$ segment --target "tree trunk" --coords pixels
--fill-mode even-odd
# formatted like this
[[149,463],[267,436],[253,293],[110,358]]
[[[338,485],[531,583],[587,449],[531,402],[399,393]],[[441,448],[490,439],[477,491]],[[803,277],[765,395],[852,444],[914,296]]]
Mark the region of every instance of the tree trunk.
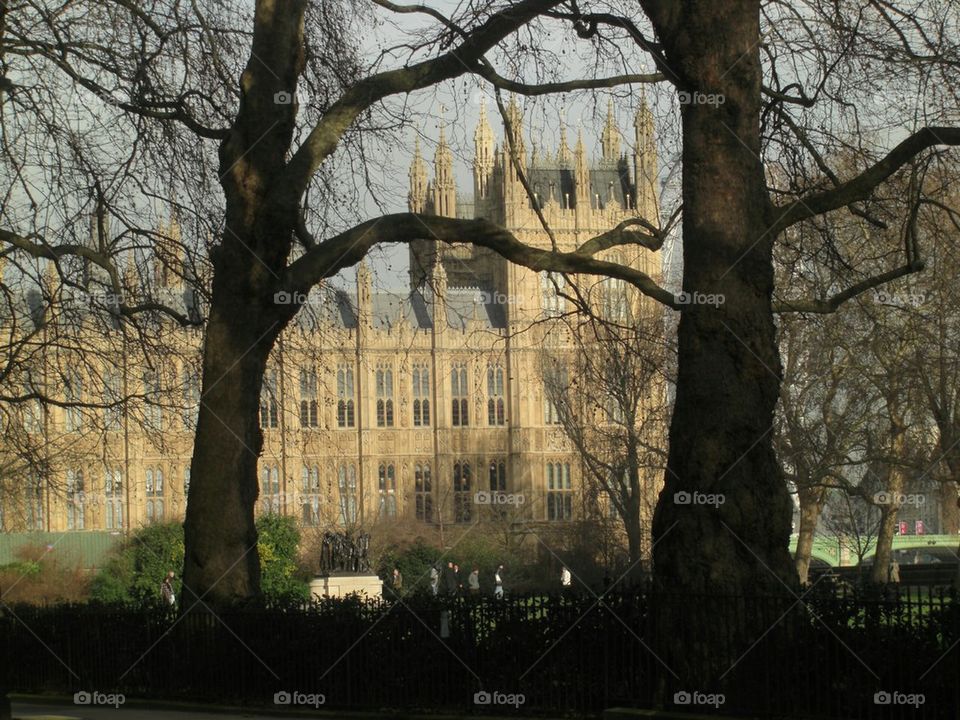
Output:
[[870,575],[870,581],[879,585],[889,581],[889,570],[892,558],[892,546],[896,524],[897,511],[900,507],[894,504],[881,508],[881,520],[878,530],[873,564]]
[[800,584],[807,585],[809,578],[809,569],[815,533],[826,494],[824,488],[814,488],[807,486],[798,486],[798,493],[800,508],[800,523],[798,531],[798,540],[795,561]]
[[[264,267],[222,250],[214,254],[215,275],[213,296],[204,349],[201,403],[191,468],[191,487],[185,522],[185,547],[183,607],[190,608],[198,597],[208,604],[227,605],[258,597],[260,590],[260,571],[254,513],[258,492],[257,465],[263,442],[259,413],[261,387],[267,360],[280,332],[293,315],[297,306],[273,304]],[[246,245],[255,246],[248,238]]]
[[[654,577],[657,589],[683,599],[688,613],[659,621],[667,627],[685,627],[685,636],[695,640],[680,647],[673,637],[662,637],[667,664],[689,685],[702,688],[721,675],[770,626],[761,618],[734,611],[718,623],[714,608],[696,594],[753,595],[798,587],[796,572],[788,548],[793,506],[773,448],[771,432],[782,377],[771,304],[773,285],[771,210],[760,155],[760,118],[759,3],[714,3],[703,0],[685,3],[682,21],[662,36],[668,59],[682,74],[693,100],[682,106],[684,291],[724,297],[721,304],[689,304],[684,307],[678,327],[678,376],[665,483],[654,514]],[[722,104],[709,103],[710,94],[723,94]]]
[[[906,479],[903,470],[897,466],[893,466],[888,469],[885,487],[888,502],[881,506],[881,519],[877,534],[874,562],[870,576],[871,582],[880,584],[888,582],[888,572],[892,557],[892,547],[898,511],[900,507],[900,497],[903,493]],[[892,440],[891,445],[894,455],[894,459],[903,458],[906,451],[906,423],[891,413],[891,428]],[[887,399],[889,408],[893,400]]]
[[[960,502],[958,502],[958,484],[956,480],[948,480],[941,482],[939,490],[941,511],[940,515],[941,523],[940,534],[957,535],[960,531]],[[951,472],[953,478],[960,477],[960,466]]]

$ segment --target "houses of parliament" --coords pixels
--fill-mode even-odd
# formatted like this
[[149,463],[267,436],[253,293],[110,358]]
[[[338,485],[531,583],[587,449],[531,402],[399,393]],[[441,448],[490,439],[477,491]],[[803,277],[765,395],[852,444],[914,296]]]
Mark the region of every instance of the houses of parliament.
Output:
[[[563,523],[588,517],[583,465],[565,435],[544,384],[545,359],[571,352],[567,283],[576,284],[616,321],[638,297],[621,281],[537,273],[469,243],[446,245],[426,238],[409,246],[410,288],[404,292],[380,292],[366,260],[356,268],[356,291],[315,288],[279,341],[264,379],[259,412],[265,443],[259,462],[259,511],[295,515],[304,526],[355,526],[392,518],[434,525],[483,521],[492,497],[525,522]],[[14,332],[34,334],[8,378],[25,399],[41,391],[55,403],[26,399],[5,411],[5,453],[32,452],[36,463],[7,463],[0,501],[2,531],[122,531],[184,516],[190,481],[190,462],[198,402],[202,329],[177,326],[155,334],[160,339],[144,345],[143,334],[105,322],[87,341],[58,327],[67,315],[20,323]],[[581,131],[571,147],[564,127],[555,150],[534,146],[528,153],[521,109],[512,101],[505,111],[504,139],[498,144],[484,108],[474,129],[473,197],[459,191],[454,178],[453,154],[441,126],[431,164],[417,142],[409,174],[409,211],[461,218],[483,217],[507,227],[522,242],[566,251],[638,214],[657,223],[657,168],[652,115],[644,104],[634,115],[632,148],[623,138],[610,108],[600,134],[600,157],[588,158]],[[176,250],[157,243],[149,272],[152,296],[190,316],[200,309]],[[636,246],[621,246],[599,255],[660,277],[658,254]],[[23,313],[36,317],[37,309],[26,299]],[[179,230],[171,224],[162,234],[175,237]],[[69,345],[79,354],[60,353]]]

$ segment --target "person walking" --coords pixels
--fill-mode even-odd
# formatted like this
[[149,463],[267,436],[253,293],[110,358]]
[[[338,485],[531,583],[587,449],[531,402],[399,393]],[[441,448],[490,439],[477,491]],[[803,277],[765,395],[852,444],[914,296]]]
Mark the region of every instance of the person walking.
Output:
[[432,594],[435,598],[438,594],[440,573],[436,565],[432,565],[430,569],[430,585]]
[[891,562],[888,571],[888,577],[889,583],[898,585],[900,582],[900,568],[898,562],[894,557]]
[[480,590],[479,569],[475,566],[468,577],[468,584],[470,596],[475,597],[479,596]]
[[500,599],[504,597],[502,575],[504,568],[502,564],[500,564],[495,572],[494,581],[495,585],[494,594],[495,598]]
[[403,577],[398,566],[393,568],[392,583],[392,588],[396,596],[402,595],[403,585]]
[[446,568],[444,570],[443,577],[445,594],[449,596],[455,596],[457,591],[457,580],[453,562],[449,561]]
[[175,575],[174,571],[170,570],[164,579],[161,584],[160,592],[165,605],[172,608],[176,602],[174,587],[174,581]]
[[463,592],[463,579],[461,574],[459,565],[454,562],[453,568],[455,580],[455,593],[457,596],[461,596]]
[[566,566],[562,567],[560,582],[561,580],[561,589],[563,593],[567,595],[570,594],[572,586],[572,576],[569,570]]

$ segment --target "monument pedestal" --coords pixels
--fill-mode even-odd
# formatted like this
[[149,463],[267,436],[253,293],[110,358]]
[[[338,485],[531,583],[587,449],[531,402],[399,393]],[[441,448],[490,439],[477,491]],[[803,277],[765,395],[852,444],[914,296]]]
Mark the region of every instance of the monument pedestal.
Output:
[[383,582],[378,576],[371,574],[331,574],[333,575],[315,577],[310,583],[311,599],[321,599],[325,596],[340,598],[355,594],[364,595],[369,598],[382,597]]

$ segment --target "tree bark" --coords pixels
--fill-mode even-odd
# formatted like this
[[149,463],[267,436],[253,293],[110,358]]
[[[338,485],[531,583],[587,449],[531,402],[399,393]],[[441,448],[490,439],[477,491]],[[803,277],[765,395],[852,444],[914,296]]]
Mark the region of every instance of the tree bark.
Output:
[[254,509],[258,495],[257,464],[262,445],[259,410],[261,384],[269,352],[279,330],[280,321],[266,317],[256,318],[255,301],[249,298],[241,302],[236,292],[215,292],[215,302],[210,314],[204,352],[203,389],[191,470],[191,487],[185,522],[185,547],[183,607],[188,609],[198,597],[207,603],[230,604],[256,597],[259,593],[260,566],[256,545]]
[[[667,663],[684,682],[703,688],[729,670],[736,658],[769,628],[766,620],[726,608],[724,623],[717,622],[716,609],[702,595],[752,595],[798,588],[796,571],[788,549],[793,504],[773,448],[772,425],[782,375],[773,321],[772,213],[760,156],[760,114],[759,2],[715,3],[704,1],[655,5],[654,16],[669,62],[679,72],[688,94],[703,93],[682,106],[683,164],[683,288],[686,292],[724,295],[722,305],[687,304],[679,321],[677,394],[669,436],[668,469],[653,521],[655,586],[662,592],[677,596],[687,612],[659,620],[665,628],[685,625],[692,641],[679,648],[673,637],[660,638]],[[675,494],[680,493],[706,502],[675,503]],[[706,103],[707,97],[723,95],[723,103]]]
[[[683,593],[783,591],[783,585],[796,586],[796,575],[787,549],[792,505],[772,444],[771,431],[781,374],[771,303],[773,285],[772,238],[769,234],[770,207],[759,153],[760,67],[756,39],[759,35],[759,3],[722,4],[693,2],[683,19],[683,27],[664,40],[669,58],[675,47],[693,92],[724,94],[723,105],[688,103],[683,106],[684,291],[724,295],[723,305],[687,305],[680,319],[677,393],[671,427],[668,469],[654,520],[656,582],[664,590]],[[722,493],[723,505],[674,503],[675,492]],[[721,21],[726,32],[715,32]]]
[[826,493],[824,488],[804,486],[798,486],[798,494],[800,506],[800,524],[798,530],[798,540],[795,561],[800,585],[806,585],[809,580],[809,570],[815,534]]

